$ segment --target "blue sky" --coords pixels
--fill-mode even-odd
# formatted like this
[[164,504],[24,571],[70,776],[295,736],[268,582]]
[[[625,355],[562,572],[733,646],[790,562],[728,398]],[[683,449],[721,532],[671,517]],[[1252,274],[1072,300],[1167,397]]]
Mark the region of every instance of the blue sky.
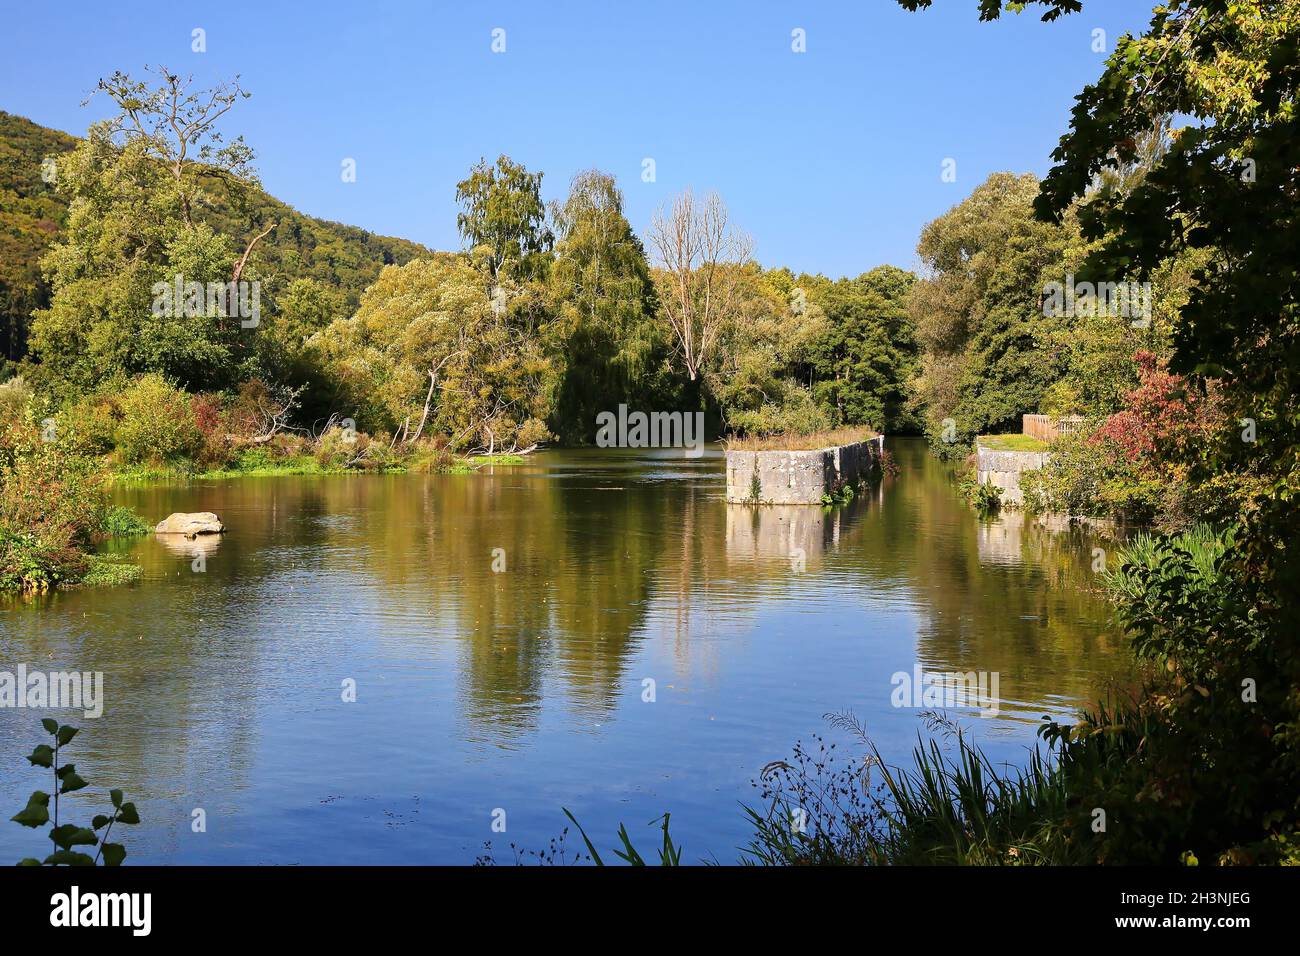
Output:
[[[8,4],[0,44],[0,108],[76,134],[106,112],[105,102],[79,106],[100,75],[161,63],[203,85],[238,74],[253,97],[239,105],[223,128],[248,138],[267,190],[304,212],[447,249],[458,248],[454,188],[473,162],[503,152],[544,175],[545,198],[561,198],[573,173],[595,166],[618,177],[633,227],[643,234],[655,209],[685,186],[720,192],[764,265],[852,276],[884,262],[913,267],[920,226],[958,202],[993,170],[1045,172],[1076,93],[1099,75],[1104,57],[1091,49],[1094,29],[1104,29],[1108,51],[1121,33],[1144,28],[1151,8],[1145,0],[1085,0],[1085,12],[1044,25],[1033,12],[980,24],[975,0],[937,0],[935,9],[910,15],[890,0],[806,4],[760,2],[377,2],[123,3]],[[340,175],[343,158],[356,159],[357,181],[345,184]],[[207,53],[191,52],[191,30],[206,30]],[[956,159],[957,182],[940,181],[945,158]],[[791,31],[805,30],[807,52],[792,52]],[[505,29],[505,53],[492,53],[492,30]],[[642,182],[642,162],[655,160],[656,182]]]

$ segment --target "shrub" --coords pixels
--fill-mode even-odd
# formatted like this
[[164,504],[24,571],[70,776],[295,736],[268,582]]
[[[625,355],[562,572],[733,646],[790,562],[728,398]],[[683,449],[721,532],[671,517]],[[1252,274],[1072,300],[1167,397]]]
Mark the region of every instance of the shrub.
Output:
[[0,427],[23,420],[27,414],[29,406],[34,396],[33,390],[19,374],[0,385]]
[[1064,744],[1060,758],[1071,798],[1066,824],[1078,835],[1089,833],[1093,808],[1106,808],[1108,829],[1096,842],[1098,862],[1165,865],[1196,860],[1212,863],[1295,862],[1300,831],[1300,771],[1294,739],[1286,732],[1294,711],[1292,650],[1270,637],[1255,600],[1250,572],[1238,567],[1235,535],[1201,526],[1176,536],[1138,536],[1103,578],[1138,658],[1150,665],[1142,691],[1134,700],[1099,709],[1073,726],[1046,725],[1044,737]]
[[367,469],[380,471],[401,468],[402,456],[385,440],[378,438],[369,442],[364,451],[364,457],[357,463],[359,467]]
[[451,451],[432,442],[427,442],[419,445],[409,459],[408,470],[413,473],[424,474],[432,474],[444,472],[452,469],[456,463],[456,458]]
[[101,456],[114,450],[117,430],[122,420],[122,413],[116,397],[110,394],[96,394],[83,397],[65,407],[56,418],[59,441],[71,452],[78,455]]
[[125,462],[173,466],[196,459],[202,450],[205,438],[195,422],[189,396],[172,385],[160,375],[148,374],[141,377],[125,390],[119,403],[123,418],[116,431],[116,443],[119,454]]
[[245,448],[239,455],[236,462],[236,468],[240,471],[258,471],[272,469],[276,463],[276,459],[272,449],[262,446]]
[[969,486],[968,497],[978,513],[982,516],[989,516],[997,514],[1002,508],[1002,489],[990,482],[972,481]]
[[203,468],[218,469],[226,467],[235,456],[238,440],[229,427],[222,394],[216,393],[201,393],[191,397],[191,410],[195,424],[202,436],[202,443],[197,455],[197,461]]
[[365,456],[371,444],[371,440],[365,433],[351,429],[346,429],[332,425],[317,438],[314,456],[319,466],[325,469],[335,470],[358,466]]
[[85,552],[99,528],[104,508],[104,478],[97,466],[84,457],[68,454],[58,442],[44,441],[40,429],[30,421],[0,431],[0,590],[41,590],[80,579],[90,565]]
[[520,425],[514,440],[516,447],[521,450],[553,440],[554,437],[543,422],[535,418],[530,418]]
[[762,435],[786,433],[795,434],[805,434],[828,431],[833,425],[825,410],[817,404],[810,393],[805,389],[793,385],[784,389],[780,402],[766,402],[756,409],[736,409],[727,411],[727,423],[737,435]]
[[97,533],[107,537],[130,537],[146,534],[152,531],[152,526],[129,508],[124,506],[114,506],[106,509],[101,516]]
[[1165,485],[1137,463],[1129,460],[1110,440],[1096,440],[1088,433],[1077,433],[1059,438],[1052,446],[1052,457],[1041,470],[1027,472],[1020,475],[1025,510],[1088,517],[1103,517],[1131,523],[1145,524],[1153,520],[1159,510]]

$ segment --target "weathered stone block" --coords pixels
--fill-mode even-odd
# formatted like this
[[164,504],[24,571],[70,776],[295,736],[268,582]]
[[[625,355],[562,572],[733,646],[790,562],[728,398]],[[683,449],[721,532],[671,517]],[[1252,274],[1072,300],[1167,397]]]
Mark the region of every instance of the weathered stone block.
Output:
[[1002,502],[1019,506],[1023,501],[1023,493],[1020,486],[1020,477],[1023,472],[1041,469],[1051,458],[1050,452],[1003,451],[986,448],[976,442],[976,455],[977,482],[992,484],[1002,490]]
[[824,495],[830,493],[838,482],[852,483],[867,475],[883,449],[883,435],[874,439],[849,445],[806,451],[750,451],[730,450],[726,451],[727,501],[734,503],[775,504],[820,504]]

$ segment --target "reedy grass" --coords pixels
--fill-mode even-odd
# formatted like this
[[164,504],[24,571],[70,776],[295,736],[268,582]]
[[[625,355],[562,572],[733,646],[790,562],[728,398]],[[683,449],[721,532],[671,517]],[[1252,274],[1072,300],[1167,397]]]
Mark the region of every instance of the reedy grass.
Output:
[[1050,449],[1049,444],[1037,438],[1019,433],[988,435],[977,437],[976,443],[991,450],[1004,451],[1044,452]]
[[862,442],[876,437],[878,433],[869,428],[860,426],[849,426],[841,428],[805,434],[779,434],[748,436],[735,436],[724,439],[727,450],[744,451],[783,450],[797,451],[816,450]]

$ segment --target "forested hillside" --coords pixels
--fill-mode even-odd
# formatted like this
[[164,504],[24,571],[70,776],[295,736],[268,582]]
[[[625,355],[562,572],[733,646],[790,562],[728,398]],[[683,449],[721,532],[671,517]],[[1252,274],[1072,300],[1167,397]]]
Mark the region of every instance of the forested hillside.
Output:
[[[32,312],[49,304],[49,285],[41,273],[40,260],[65,223],[69,200],[54,187],[55,164],[44,162],[72,151],[79,139],[0,109],[0,357],[12,363],[24,357]],[[276,221],[276,228],[255,247],[253,265],[262,278],[265,296],[283,295],[294,279],[311,279],[341,292],[340,305],[345,312],[356,308],[362,291],[375,280],[384,265],[405,263],[430,251],[410,240],[376,235],[363,229],[305,215],[255,187],[237,200],[229,196],[200,211],[200,218],[220,234],[237,233],[236,223],[246,221],[264,227]],[[209,194],[221,198],[223,193],[215,189]]]

